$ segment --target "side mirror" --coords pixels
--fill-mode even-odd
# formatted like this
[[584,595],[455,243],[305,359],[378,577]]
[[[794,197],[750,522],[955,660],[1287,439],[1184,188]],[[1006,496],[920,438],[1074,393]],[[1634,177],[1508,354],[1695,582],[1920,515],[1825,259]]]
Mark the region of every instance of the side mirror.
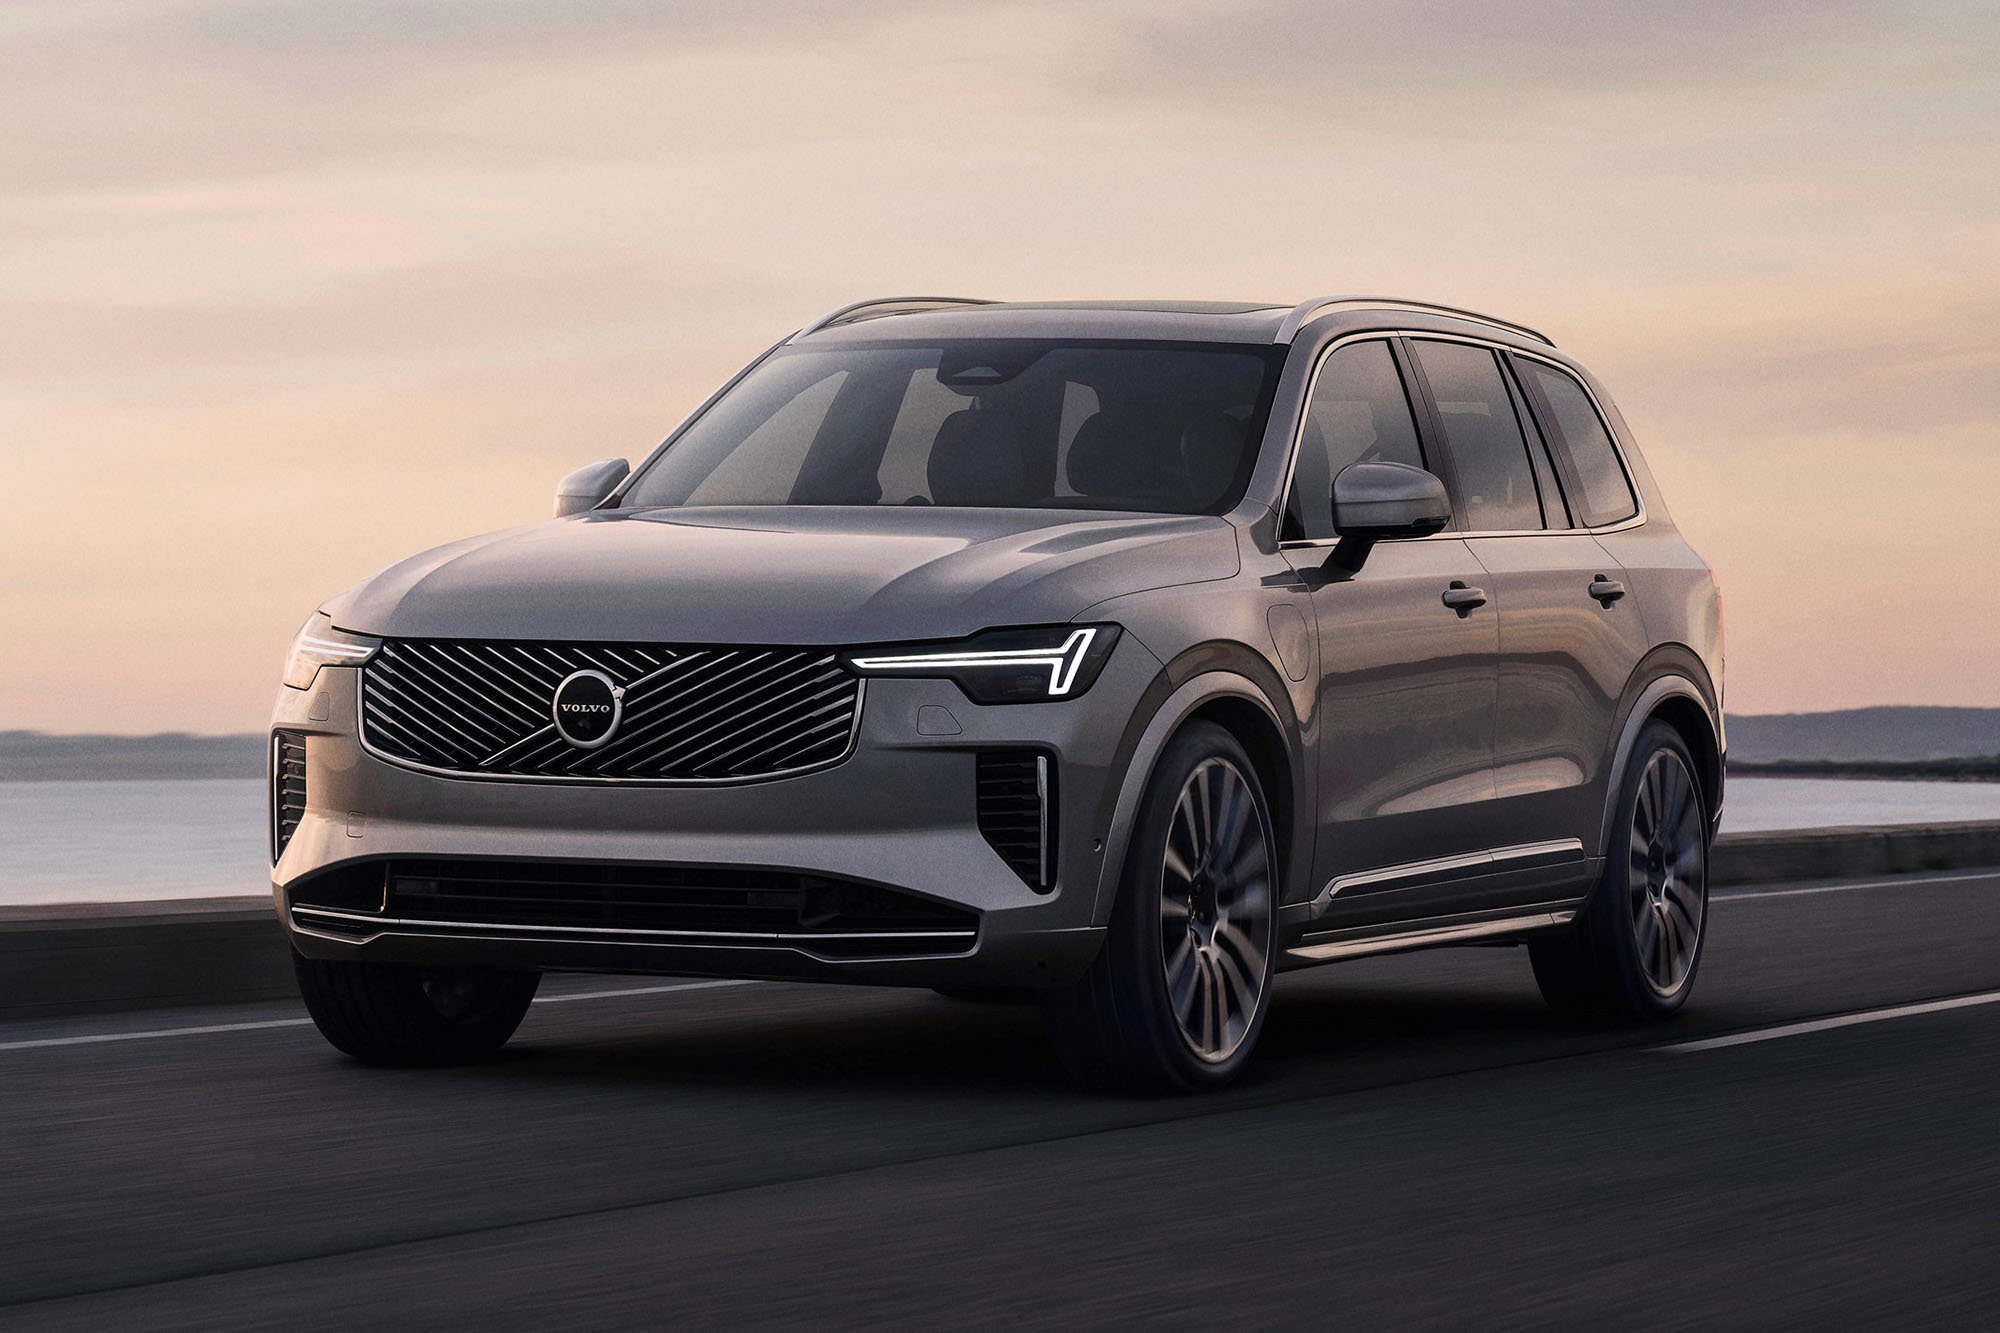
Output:
[[631,469],[626,459],[598,460],[571,473],[558,484],[554,505],[554,517],[561,518],[588,511],[603,501],[629,474]]
[[1424,536],[1443,530],[1452,519],[1449,499],[1442,480],[1423,469],[1392,462],[1359,462],[1344,468],[1334,480],[1332,491],[1333,526],[1340,539],[1331,562],[1356,571],[1377,541]]

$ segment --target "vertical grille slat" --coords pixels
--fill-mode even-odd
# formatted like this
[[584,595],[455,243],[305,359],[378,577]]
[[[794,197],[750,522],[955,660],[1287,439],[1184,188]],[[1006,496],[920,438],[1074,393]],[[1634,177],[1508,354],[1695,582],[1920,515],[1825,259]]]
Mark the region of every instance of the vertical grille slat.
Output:
[[976,794],[978,827],[989,844],[1030,887],[1043,892],[1053,887],[1056,875],[1055,764],[1047,755],[1031,750],[981,750],[977,756]]
[[[862,683],[825,649],[400,639],[389,641],[361,673],[361,731],[367,748],[386,759],[453,773],[557,780],[740,781],[800,772],[837,763],[847,755],[859,716]],[[580,749],[561,738],[553,723],[553,695],[564,680],[581,669],[602,672],[623,689],[621,724],[608,742],[598,749]]]
[[303,817],[307,803],[305,741],[303,734],[289,731],[275,731],[272,736],[270,760],[270,778],[272,790],[272,819],[271,828],[272,860],[274,866],[282,856]]

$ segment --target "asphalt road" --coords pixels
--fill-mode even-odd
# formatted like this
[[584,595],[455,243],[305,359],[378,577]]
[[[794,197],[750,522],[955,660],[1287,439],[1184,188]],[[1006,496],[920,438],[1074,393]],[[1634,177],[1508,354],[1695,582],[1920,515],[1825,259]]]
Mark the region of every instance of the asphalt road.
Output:
[[[673,984],[624,977],[552,981],[504,1060],[477,1068],[419,1073],[369,1070],[343,1061],[286,1007],[133,1015],[0,1027],[0,1328],[901,1326],[1083,1323],[1714,1327],[1860,1323],[1992,1327],[2000,1314],[2000,1115],[2000,874],[1960,874],[1719,894],[1705,967],[1690,1011],[1665,1028],[1609,1032],[1572,1027],[1542,1008],[1521,950],[1471,949],[1358,962],[1284,977],[1253,1073],[1225,1095],[1160,1101],[1093,1098],[1069,1088],[1047,1055],[1036,1012],[907,993],[796,985],[714,985],[610,997],[600,992]],[[1949,997],[1969,1002],[1897,1016],[1871,1012]],[[1835,1014],[1867,1020],[1784,1031]],[[1675,1049],[1726,1033],[1756,1040]]]

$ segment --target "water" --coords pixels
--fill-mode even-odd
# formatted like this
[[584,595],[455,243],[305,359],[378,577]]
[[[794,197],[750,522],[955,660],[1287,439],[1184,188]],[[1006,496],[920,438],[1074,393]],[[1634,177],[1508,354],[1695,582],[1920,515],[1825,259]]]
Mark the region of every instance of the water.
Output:
[[[267,832],[263,783],[259,780],[170,781],[0,782],[0,905],[265,894],[268,889]],[[1762,831],[1844,825],[2000,820],[2000,783],[1889,782],[1830,779],[1742,778],[1730,782],[1724,831]]]
[[2000,782],[1939,782],[1747,777],[1731,779],[1727,785],[1722,829],[1726,832],[1805,829],[1851,825],[1889,825],[1981,820],[2000,821]]
[[141,900],[267,893],[269,886],[268,822],[264,782],[259,779],[175,780],[0,782],[0,904]]

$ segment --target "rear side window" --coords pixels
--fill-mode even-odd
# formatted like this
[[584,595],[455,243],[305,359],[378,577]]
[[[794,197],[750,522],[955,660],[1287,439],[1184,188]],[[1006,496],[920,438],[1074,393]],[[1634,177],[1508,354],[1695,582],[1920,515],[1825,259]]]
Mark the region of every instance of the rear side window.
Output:
[[1573,377],[1545,363],[1518,357],[1517,362],[1535,383],[1552,412],[1557,442],[1567,455],[1582,495],[1570,496],[1579,522],[1586,526],[1597,526],[1630,518],[1638,511],[1633,491],[1606,428],[1585,390]]
[[1417,340],[1412,343],[1437,412],[1464,505],[1463,526],[1473,532],[1540,530],[1543,526],[1541,500],[1531,459],[1509,388],[1493,351],[1470,344]]
[[1286,539],[1326,539],[1334,536],[1331,513],[1331,481],[1347,466],[1360,461],[1383,461],[1425,467],[1409,399],[1388,342],[1367,341],[1338,348],[1323,364],[1306,410],[1285,523]]

